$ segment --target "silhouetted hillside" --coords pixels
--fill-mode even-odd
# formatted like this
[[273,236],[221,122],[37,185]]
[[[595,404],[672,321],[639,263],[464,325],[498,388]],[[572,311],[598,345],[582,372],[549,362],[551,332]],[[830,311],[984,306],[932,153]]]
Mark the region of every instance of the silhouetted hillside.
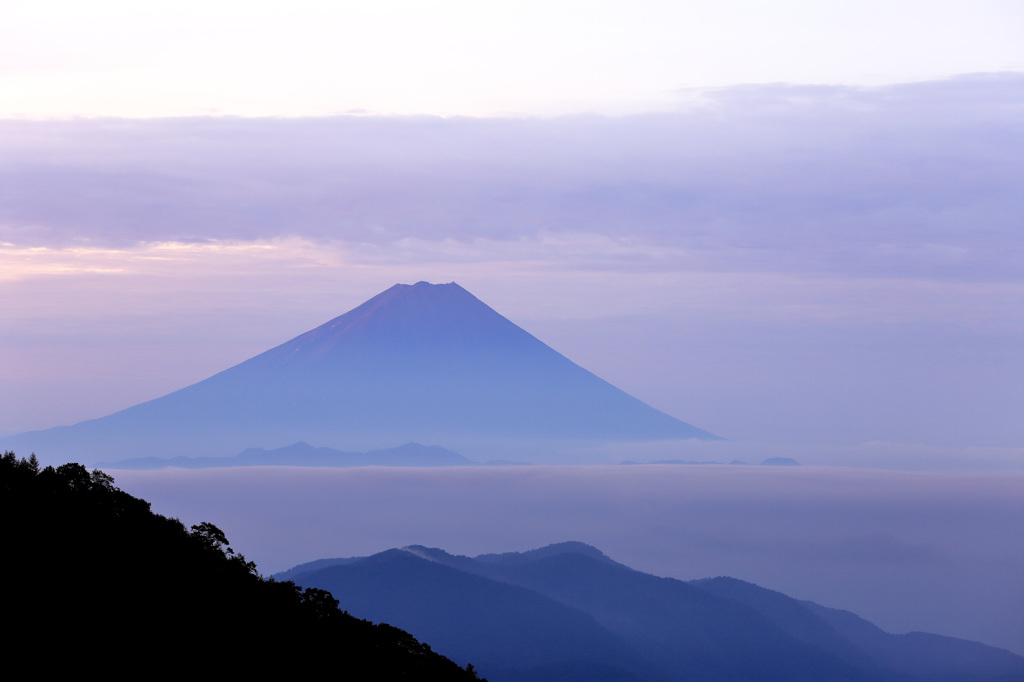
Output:
[[222,531],[206,522],[187,530],[181,522],[152,513],[149,503],[116,489],[110,476],[74,463],[40,469],[34,457],[21,461],[8,451],[0,460],[0,514],[4,524],[2,573],[4,622],[15,629],[4,636],[5,660],[10,670],[23,677],[61,674],[148,677],[171,672],[210,675],[322,675],[325,670],[357,679],[416,679],[473,680],[477,677],[395,627],[362,621],[338,609],[338,602],[327,591],[262,578],[242,555],[233,553]]

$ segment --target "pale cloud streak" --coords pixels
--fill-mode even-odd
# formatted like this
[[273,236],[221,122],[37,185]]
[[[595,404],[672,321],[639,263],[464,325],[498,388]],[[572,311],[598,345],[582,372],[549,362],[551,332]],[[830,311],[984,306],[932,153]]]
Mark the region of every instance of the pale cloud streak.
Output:
[[1024,260],[1016,219],[1024,205],[1013,179],[1024,174],[1017,148],[1023,109],[1019,76],[1005,75],[881,89],[764,87],[734,88],[711,94],[711,103],[690,113],[618,118],[501,119],[355,118],[292,120],[199,119],[150,121],[0,122],[0,240],[19,245],[122,247],[136,243],[266,241],[292,237],[414,253],[423,249],[454,256],[460,243],[471,254],[477,241],[505,242],[511,254],[539,239],[568,258],[579,245],[581,265],[591,251],[582,236],[617,246],[628,265],[646,250],[646,266],[726,271],[824,272],[856,276],[1017,280]]

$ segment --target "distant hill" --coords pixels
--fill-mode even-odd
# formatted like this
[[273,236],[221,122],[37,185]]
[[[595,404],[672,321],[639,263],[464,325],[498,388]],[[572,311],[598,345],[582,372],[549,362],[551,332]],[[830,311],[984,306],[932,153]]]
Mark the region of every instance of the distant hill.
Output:
[[799,462],[792,458],[786,457],[773,457],[765,459],[761,463],[761,465],[774,466],[799,466]]
[[1024,679],[1024,658],[996,648],[937,635],[891,635],[851,614],[832,610],[728,577],[688,582],[646,575],[615,562],[584,543],[561,543],[529,552],[485,555],[472,558],[420,546],[390,550],[370,557],[316,561],[280,574],[300,584],[328,589],[360,617],[391,622],[433,643],[439,651],[459,662],[472,660],[492,682],[601,681],[792,682],[809,681],[936,682],[1007,682]]
[[525,447],[539,453],[602,443],[683,439],[717,439],[714,435],[658,411],[581,368],[505,318],[455,283],[434,285],[424,282],[413,285],[396,285],[342,316],[194,385],[99,419],[0,439],[0,448],[46,453],[47,457],[84,459],[91,462],[145,457],[149,458],[228,456],[250,447],[274,449],[304,440],[343,450],[374,450],[405,442],[433,443],[467,452],[520,459]]
[[397,447],[363,453],[341,451],[324,447],[314,447],[303,442],[269,451],[261,448],[250,448],[233,457],[214,457],[136,458],[113,462],[100,462],[96,466],[105,468],[139,470],[151,470],[172,467],[176,468],[195,469],[223,467],[262,466],[347,467],[370,466],[413,466],[420,467],[463,466],[479,464],[454,452],[438,446],[426,446],[416,443],[409,443]]
[[200,523],[187,530],[180,521],[151,513],[149,503],[116,489],[110,476],[74,463],[40,469],[34,457],[22,461],[9,452],[0,458],[0,515],[4,520],[4,561],[0,563],[0,601],[3,605],[5,664],[15,677],[151,677],[188,675],[254,679],[331,674],[354,679],[475,680],[476,675],[440,655],[405,632],[388,625],[376,625],[349,615],[327,591],[262,578],[251,563],[231,549],[223,533],[214,524]]

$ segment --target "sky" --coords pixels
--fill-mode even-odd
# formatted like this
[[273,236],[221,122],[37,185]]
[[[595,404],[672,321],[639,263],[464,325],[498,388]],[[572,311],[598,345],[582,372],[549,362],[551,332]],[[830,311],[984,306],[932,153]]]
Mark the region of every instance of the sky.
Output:
[[[609,452],[608,459],[744,459],[788,455],[855,481],[831,506],[805,483],[763,489],[716,475],[696,509],[678,509],[671,485],[650,501],[645,487],[623,478],[613,492],[628,532],[602,531],[595,487],[576,472],[522,494],[513,474],[486,473],[492,507],[465,515],[480,500],[436,472],[404,472],[434,491],[455,490],[456,507],[431,514],[436,533],[407,523],[423,510],[399,505],[373,538],[339,535],[333,521],[364,511],[344,502],[304,506],[301,491],[270,505],[242,474],[195,473],[184,488],[173,475],[122,474],[129,493],[150,495],[161,513],[222,523],[237,547],[273,571],[326,554],[345,556],[416,542],[465,553],[529,549],[542,541],[587,540],[634,567],[689,579],[723,572],[879,619],[884,626],[969,636],[1023,651],[1021,623],[1005,607],[1021,603],[1020,517],[1024,439],[1024,4],[1010,1],[938,1],[506,2],[72,2],[7,0],[0,26],[0,436],[95,418],[194,383],[338,316],[396,283],[456,281],[493,308],[582,366],[659,409],[729,441]],[[517,502],[544,496],[567,500],[558,511],[557,538],[525,511],[493,548],[481,539]],[[250,512],[264,508],[302,520],[308,532],[268,533]],[[771,547],[740,531],[750,518],[778,519]],[[911,588],[920,577],[932,590],[962,589],[963,599],[938,602]],[[397,502],[387,476],[365,483],[373,500]],[[984,580],[965,555],[992,559]],[[843,561],[865,568],[867,580],[839,571]],[[773,516],[796,489],[795,508]],[[338,474],[339,491],[361,474]],[[572,509],[593,510],[586,523]]]
[[107,3],[7,2],[0,30],[0,389],[0,436],[97,417],[193,383],[333,318],[397,282],[454,281],[576,362],[665,412],[737,442],[789,447],[814,463],[981,468],[1024,468],[1024,300],[1020,186],[1024,94],[1024,9],[1014,2],[611,2],[423,3]]
[[395,283],[454,281],[571,359],[661,410],[732,441],[795,447],[809,463],[877,463],[880,444],[890,449],[889,463],[898,467],[1021,468],[1024,443],[1024,232],[1020,230],[1024,73],[953,75],[943,80],[869,87],[846,85],[739,85],[707,92],[699,107],[649,114],[493,117],[385,116],[298,117],[84,118],[0,121],[0,371],[0,428],[8,433],[95,418],[203,379],[345,312]]
[[773,83],[874,85],[933,80],[957,74],[1024,70],[1024,51],[1020,40],[1024,11],[1015,0],[860,0],[724,0],[712,3],[689,0],[562,0],[477,3],[466,0],[382,0],[378,2],[158,0],[141,4],[120,0],[98,0],[86,6],[66,0],[7,0],[0,32],[0,114],[19,117],[240,115],[247,116],[331,115],[355,111],[376,114],[464,116],[646,113],[677,108],[682,94],[694,89]]

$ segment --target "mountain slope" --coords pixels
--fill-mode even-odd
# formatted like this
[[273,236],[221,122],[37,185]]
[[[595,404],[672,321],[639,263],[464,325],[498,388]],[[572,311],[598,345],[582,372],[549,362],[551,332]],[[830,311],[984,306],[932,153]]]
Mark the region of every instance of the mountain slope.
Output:
[[191,386],[100,419],[4,439],[3,444],[63,457],[67,453],[107,460],[126,457],[225,456],[249,447],[276,448],[300,441],[341,449],[377,449],[407,442],[433,443],[465,452],[513,453],[530,446],[559,447],[606,442],[717,437],[651,408],[575,364],[491,309],[455,283],[436,285],[422,283],[392,287],[349,312],[264,353]]
[[499,562],[478,562],[479,571],[498,580],[525,587],[589,614],[609,629],[670,680],[676,671],[685,671],[684,679],[698,681],[790,681],[826,679],[855,681],[872,679],[826,652],[796,640],[746,606],[705,593],[681,581],[644,574],[565,544],[561,552],[536,552],[524,562],[510,556]]
[[[644,574],[617,563],[583,543],[561,543],[529,552],[485,555],[474,558],[451,555],[441,550],[415,546],[361,558],[316,561],[281,574],[303,585],[322,587],[345,596],[355,615],[373,620],[386,617],[435,644],[446,656],[471,658],[490,679],[500,682],[571,678],[571,670],[600,671],[600,680],[767,682],[771,681],[924,682],[929,679],[968,682],[1007,682],[1024,674],[1024,658],[984,645],[930,635],[889,635],[850,614],[824,609],[742,581],[722,578],[691,583]],[[526,645],[523,633],[545,633],[556,624],[560,641],[571,640],[573,655],[560,657],[532,645],[529,671],[504,664]],[[926,644],[950,643],[947,652],[926,657]]]
[[335,565],[301,575],[302,583],[327,589],[346,605],[349,612],[371,620],[389,622],[428,640],[440,652],[459,663],[471,661],[493,682],[505,679],[564,679],[567,672],[577,668],[587,675],[571,675],[569,679],[590,680],[598,670],[604,679],[629,679],[628,670],[643,666],[642,661],[624,644],[585,613],[560,604],[533,591],[454,569],[406,550],[391,550],[352,563]]
[[0,595],[7,630],[4,637],[5,662],[18,678],[44,672],[62,678],[175,676],[205,674],[230,678],[321,675],[325,669],[341,671],[357,679],[426,679],[471,680],[477,677],[396,628],[364,622],[341,611],[332,595],[317,589],[301,591],[292,583],[267,580],[255,573],[255,566],[231,550],[223,533],[210,523],[199,523],[187,531],[181,522],[152,513],[148,502],[118,490],[108,475],[73,464],[40,469],[34,458],[19,461],[10,451],[0,458],[0,514],[5,521],[3,540],[6,560],[0,564]]
[[832,626],[835,630],[873,658],[889,668],[913,674],[919,679],[931,682],[959,682],[964,680],[979,679],[1003,682],[1014,682],[1024,679],[1024,659],[1010,652],[972,641],[920,632],[914,632],[898,635],[885,632],[873,624],[850,612],[821,606],[810,602],[803,602],[807,608]]

